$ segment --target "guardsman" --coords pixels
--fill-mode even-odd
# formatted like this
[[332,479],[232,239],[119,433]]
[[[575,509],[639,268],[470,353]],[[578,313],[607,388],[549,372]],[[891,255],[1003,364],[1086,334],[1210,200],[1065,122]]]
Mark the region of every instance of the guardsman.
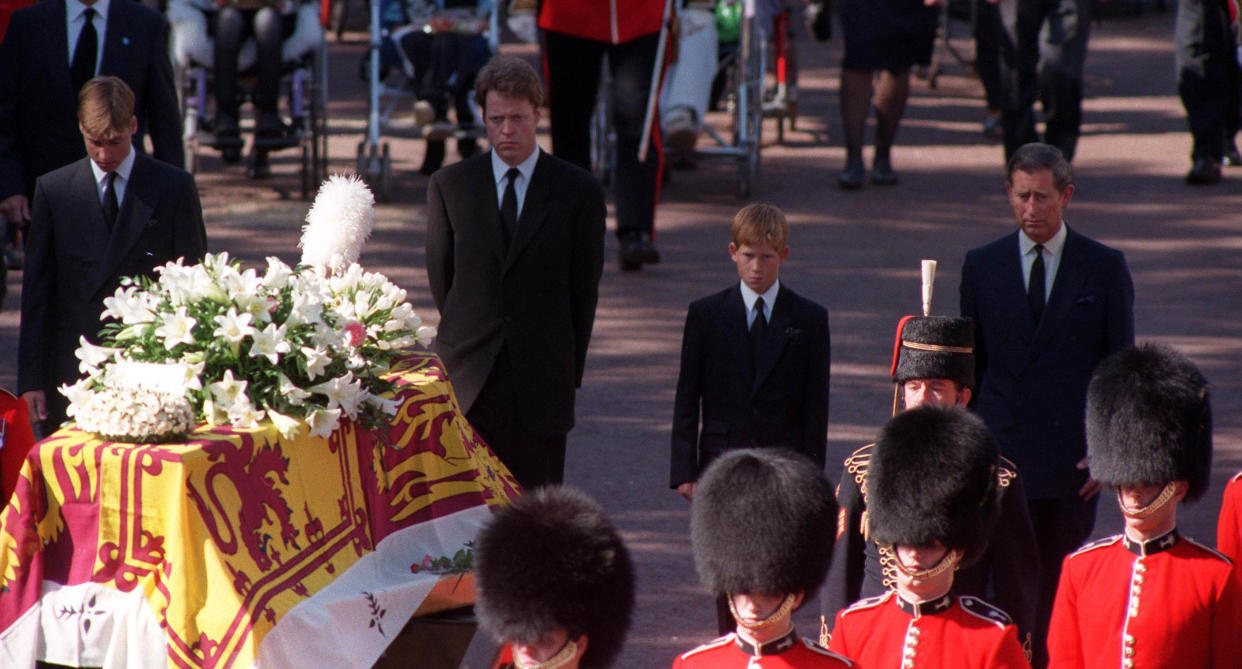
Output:
[[3,508],[14,491],[22,464],[27,454],[35,442],[34,435],[28,418],[26,402],[5,389],[0,388],[0,508]]
[[[1000,515],[987,549],[978,562],[959,571],[955,580],[957,593],[977,596],[1001,608],[1015,621],[1024,647],[1029,646],[1034,619],[1038,569],[1033,530],[1026,510],[1025,495],[1014,464],[1001,456],[995,471],[995,483],[1000,495]],[[894,411],[898,411],[898,396],[907,410],[924,405],[965,407],[971,398],[974,381],[974,323],[971,319],[927,316],[905,316],[897,326],[891,375],[895,383]],[[828,646],[834,616],[853,602],[882,594],[895,586],[898,572],[895,562],[881,559],[880,547],[869,537],[868,478],[874,445],[863,446],[844,461],[843,474],[837,490],[838,512],[837,537],[831,569],[820,593],[821,617],[820,643]]]
[[1212,450],[1210,397],[1206,379],[1184,355],[1163,346],[1148,345],[1120,350],[1099,365],[1088,388],[1086,433],[1091,476],[1114,491],[1124,520],[1124,533],[1090,543],[1065,559],[1052,613],[1048,643],[1051,668],[1097,667],[1198,669],[1236,667],[1242,657],[1242,598],[1229,558],[1178,533],[1176,522],[1177,503],[1200,498],[1208,486]]
[[836,615],[829,649],[850,656],[860,667],[1028,669],[1030,664],[1017,636],[1017,628],[1005,612],[977,597],[955,593],[954,577],[959,567],[969,566],[983,555],[1000,511],[1001,489],[995,484],[999,458],[996,443],[983,421],[960,407],[923,406],[897,415],[883,428],[872,451],[868,484],[871,539],[880,546],[881,560],[895,568],[895,585],[887,593],[860,601]]
[[516,669],[602,669],[611,666],[624,641],[634,605],[634,573],[628,550],[598,503],[581,491],[563,485],[550,485],[525,494],[510,507],[499,511],[480,533],[476,542],[477,613],[482,627],[504,646],[499,666]]
[[691,509],[691,539],[697,569],[704,584],[717,596],[726,596],[737,630],[679,656],[673,663],[674,669],[714,669],[839,668],[853,666],[850,661],[796,635],[791,615],[821,583],[832,555],[832,526],[836,508],[829,483],[807,457],[781,448],[733,450],[721,456],[710,465],[699,482]]

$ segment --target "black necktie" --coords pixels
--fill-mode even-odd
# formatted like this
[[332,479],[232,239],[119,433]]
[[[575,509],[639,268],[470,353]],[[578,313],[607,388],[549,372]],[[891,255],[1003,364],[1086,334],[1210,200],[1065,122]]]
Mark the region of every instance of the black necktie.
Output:
[[1045,307],[1045,286],[1046,280],[1045,265],[1042,253],[1044,249],[1042,243],[1034,246],[1035,257],[1031,267],[1027,293],[1028,300],[1035,322],[1039,322]]
[[767,320],[764,313],[764,300],[761,295],[756,301],[754,307],[755,314],[749,330],[749,334],[752,352],[752,359],[757,369],[759,358],[763,343],[767,330]]
[[515,181],[521,172],[516,168],[510,168],[506,173],[507,185],[504,192],[500,211],[505,233],[506,245],[512,242],[516,231],[518,212],[518,207]]
[[109,230],[113,229],[119,210],[119,204],[115,189],[116,172],[109,172],[105,178],[106,184],[106,188],[103,200],[103,211]]
[[98,39],[97,33],[93,23],[93,18],[97,11],[89,7],[83,11],[84,23],[75,48],[71,66],[71,74],[75,95],[87,81],[94,77],[96,66]]

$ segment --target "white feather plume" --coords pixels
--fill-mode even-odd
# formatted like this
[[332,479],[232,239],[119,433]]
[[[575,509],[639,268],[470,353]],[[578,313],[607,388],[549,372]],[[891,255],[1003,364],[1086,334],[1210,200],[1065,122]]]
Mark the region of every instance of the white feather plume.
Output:
[[303,250],[302,264],[319,268],[334,274],[340,273],[357,261],[362,247],[371,234],[374,226],[374,196],[362,179],[354,175],[335,174],[329,177],[321,186],[308,214],[299,246]]

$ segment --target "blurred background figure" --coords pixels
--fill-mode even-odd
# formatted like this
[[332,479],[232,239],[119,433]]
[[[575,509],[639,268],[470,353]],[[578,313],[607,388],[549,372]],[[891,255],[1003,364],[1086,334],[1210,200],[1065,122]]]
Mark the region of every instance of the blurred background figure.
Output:
[[676,59],[668,68],[660,98],[660,119],[666,145],[677,150],[681,158],[686,159],[692,152],[707,111],[718,62],[718,41],[714,0],[683,0],[679,2],[678,17],[679,32]]
[[863,153],[865,123],[874,102],[876,118],[875,149],[870,180],[878,185],[896,185],[898,178],[891,161],[891,151],[909,94],[910,67],[930,64],[941,0],[841,0],[839,8],[845,47],[841,78],[840,101],[847,153],[846,166],[838,178],[838,185],[844,189],[857,189],[863,186],[866,176]]
[[[318,4],[300,0],[169,0],[168,16],[174,31],[174,53],[179,65],[187,66],[192,62],[211,67],[214,73],[215,114],[210,124],[214,137],[213,143],[227,163],[239,162],[244,143],[240,131],[240,105],[249,98],[255,107],[254,156],[250,169],[252,177],[264,177],[270,173],[268,149],[281,148],[291,142],[290,130],[278,111],[282,71],[285,62],[298,58],[322,40]],[[253,87],[244,87],[238,80],[253,71],[258,78]]]
[[1234,0],[1182,0],[1178,3],[1175,28],[1175,59],[1178,77],[1178,91],[1187,115],[1187,121],[1192,138],[1191,168],[1184,180],[1191,185],[1207,185],[1221,180],[1221,164],[1236,165],[1242,164],[1235,141],[1241,119],[1239,62],[1235,29],[1230,14],[1230,8],[1236,11]]
[[615,3],[598,0],[543,0],[538,25],[544,30],[544,59],[548,90],[553,155],[590,170],[590,124],[601,77],[601,63],[606,54],[613,84],[613,122],[617,135],[615,204],[621,269],[631,272],[661,259],[652,239],[662,164],[662,142],[657,123],[653,128],[643,161],[639,159],[649,97],[659,78],[653,81],[663,17],[667,0],[629,0],[619,12]]

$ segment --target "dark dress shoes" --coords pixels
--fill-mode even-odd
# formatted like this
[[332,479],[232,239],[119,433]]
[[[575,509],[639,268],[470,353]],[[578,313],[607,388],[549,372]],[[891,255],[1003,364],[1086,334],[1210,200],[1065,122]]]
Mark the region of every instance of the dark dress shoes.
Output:
[[841,189],[852,190],[856,190],[862,188],[865,178],[865,168],[861,162],[850,162],[845,168],[838,177],[838,185]]
[[1206,185],[1213,184],[1221,180],[1221,171],[1220,164],[1215,160],[1211,158],[1201,157],[1193,158],[1192,167],[1185,177],[1186,183],[1190,185]]
[[895,185],[899,182],[897,175],[891,166],[890,160],[886,158],[877,158],[874,162],[870,177],[873,184],[888,186]]

